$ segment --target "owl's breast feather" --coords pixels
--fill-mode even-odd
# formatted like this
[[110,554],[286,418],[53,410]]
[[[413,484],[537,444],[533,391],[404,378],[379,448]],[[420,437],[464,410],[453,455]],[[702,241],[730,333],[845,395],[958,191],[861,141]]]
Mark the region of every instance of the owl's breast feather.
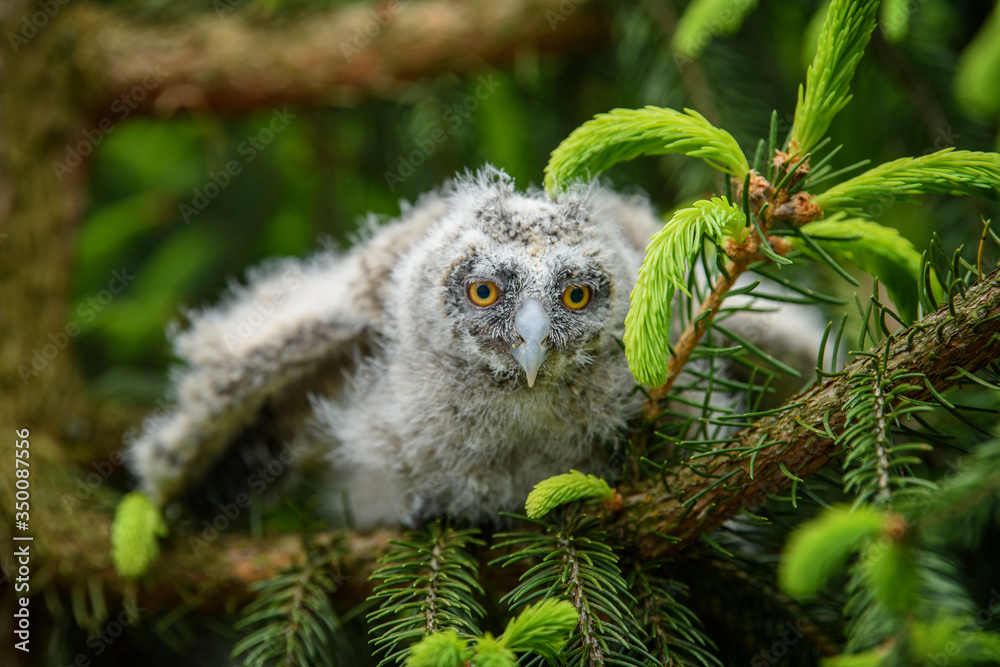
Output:
[[[434,362],[418,355],[387,369],[390,380],[372,388],[372,393],[341,412],[341,447],[353,462],[348,491],[375,485],[387,490],[384,507],[369,505],[377,501],[364,492],[366,507],[354,510],[355,516],[370,516],[372,524],[399,521],[399,506],[418,507],[421,515],[451,514],[475,521],[495,519],[499,510],[519,511],[532,486],[543,479],[575,469],[602,474],[609,444],[617,441],[628,419],[638,411],[640,396],[620,354],[604,350],[570,375],[541,375],[530,389],[521,375],[520,382],[498,384],[486,369],[463,366],[456,360],[437,360],[438,368],[428,368]],[[558,363],[560,354],[556,351],[545,363]]]

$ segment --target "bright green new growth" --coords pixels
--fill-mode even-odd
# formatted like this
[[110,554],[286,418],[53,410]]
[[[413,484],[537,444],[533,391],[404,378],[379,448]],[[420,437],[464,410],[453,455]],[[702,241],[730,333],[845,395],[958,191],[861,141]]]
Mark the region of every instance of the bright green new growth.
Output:
[[688,6],[677,25],[671,47],[677,54],[690,58],[696,58],[712,40],[716,36],[735,33],[743,23],[746,16],[757,4],[757,0],[694,0]]
[[791,138],[798,142],[797,153],[807,153],[824,137],[833,119],[850,101],[849,84],[876,24],[877,0],[833,0],[830,4],[813,60],[808,69],[805,87],[799,88]]
[[670,333],[671,309],[675,288],[687,293],[686,276],[692,259],[701,250],[703,234],[719,245],[728,237],[742,242],[746,227],[746,217],[738,207],[723,198],[697,201],[690,207],[678,210],[659,232],[653,236],[646,250],[646,255],[630,298],[631,304],[625,323],[624,344],[629,367],[637,380],[643,384],[654,387],[662,385],[667,379],[667,354]]
[[519,652],[533,651],[544,655],[557,652],[558,648],[564,643],[569,633],[577,624],[580,615],[569,601],[549,599],[528,607],[518,616],[509,622],[501,638],[503,645],[511,650]]
[[474,640],[474,647],[470,647],[467,641],[451,630],[429,634],[413,647],[406,662],[406,667],[461,667],[469,662],[479,667],[516,667],[517,662],[515,653],[533,652],[546,657],[555,657],[579,621],[579,614],[569,601],[549,599],[528,607],[518,616],[509,622],[503,634],[498,639],[487,633]]
[[158,538],[166,536],[168,531],[158,508],[143,492],[131,492],[122,499],[117,507],[111,533],[112,549],[111,556],[119,575],[128,578],[136,578],[145,573],[148,567],[159,555]]
[[877,166],[855,177],[834,186],[815,197],[815,202],[825,210],[841,210],[860,213],[868,206],[868,214],[876,206],[884,208],[898,201],[904,201],[918,194],[971,195],[995,200],[1000,199],[1000,153],[968,151],[947,148],[940,151],[919,157],[903,158]]
[[643,155],[682,153],[703,159],[714,167],[742,180],[749,169],[746,158],[735,139],[728,132],[716,127],[695,111],[688,109],[683,113],[667,108],[648,106],[642,109],[616,109],[604,114],[599,114],[572,132],[553,152],[545,170],[545,186],[553,194],[574,182],[592,179],[617,163],[630,160]]
[[913,552],[903,545],[892,543],[888,546],[878,545],[872,547],[863,567],[867,570],[866,574],[877,600],[888,609],[896,613],[903,613],[915,604],[921,577]]
[[[472,663],[477,667],[517,667],[517,660],[515,654],[503,646],[500,640],[494,638],[487,633],[476,641],[475,655]],[[464,664],[455,666],[464,667]]]
[[843,567],[849,557],[884,530],[885,516],[882,512],[863,505],[851,512],[839,507],[827,510],[815,519],[804,524],[790,536],[778,569],[779,585],[789,594],[796,597],[812,595],[819,591],[833,574]]
[[603,480],[593,475],[586,474],[573,469],[569,474],[558,475],[544,480],[535,485],[525,502],[525,510],[528,518],[538,518],[544,516],[560,505],[586,498],[592,498],[606,500],[612,497],[614,490]]
[[458,667],[465,664],[472,656],[465,640],[451,629],[430,634],[413,647],[405,663],[406,667]]
[[[919,278],[921,257],[910,241],[893,228],[858,218],[847,218],[842,214],[837,214],[825,220],[814,222],[802,227],[801,231],[811,237],[822,249],[838,259],[846,259],[880,280],[884,284],[904,319],[909,322],[917,318],[918,298],[917,282]],[[787,237],[795,248],[807,253],[811,252],[807,244],[797,237]]]

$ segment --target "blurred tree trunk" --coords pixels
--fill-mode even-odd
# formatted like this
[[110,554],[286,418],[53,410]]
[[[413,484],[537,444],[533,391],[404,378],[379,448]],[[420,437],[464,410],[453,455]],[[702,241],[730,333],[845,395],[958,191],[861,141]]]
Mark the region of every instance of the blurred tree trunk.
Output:
[[[58,179],[50,165],[62,157],[67,140],[82,122],[81,82],[66,49],[54,31],[41,31],[13,54],[14,45],[4,38],[3,79],[0,93],[0,243],[0,329],[4,340],[0,350],[0,367],[4,369],[0,386],[0,418],[6,438],[14,428],[52,427],[56,415],[67,417],[66,406],[79,396],[82,385],[72,363],[70,347],[63,342],[69,294],[74,222],[79,218],[84,179],[82,169]],[[3,36],[23,30],[19,18],[37,8],[25,1],[10,6],[2,24]]]

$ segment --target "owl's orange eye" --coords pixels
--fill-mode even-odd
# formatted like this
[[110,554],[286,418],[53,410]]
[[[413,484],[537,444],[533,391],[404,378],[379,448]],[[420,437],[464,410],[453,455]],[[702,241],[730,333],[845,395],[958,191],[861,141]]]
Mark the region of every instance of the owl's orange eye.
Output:
[[581,310],[589,304],[591,297],[591,289],[585,285],[570,285],[565,290],[562,296],[562,301],[565,306],[572,310]]
[[470,300],[474,304],[481,307],[487,307],[493,305],[497,300],[499,296],[499,291],[494,283],[488,281],[472,282],[467,289],[468,296]]

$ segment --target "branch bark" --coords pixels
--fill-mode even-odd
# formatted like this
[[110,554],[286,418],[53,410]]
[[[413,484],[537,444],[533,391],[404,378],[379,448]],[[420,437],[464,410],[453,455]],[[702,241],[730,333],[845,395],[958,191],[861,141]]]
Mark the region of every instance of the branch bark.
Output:
[[227,9],[237,2],[215,3],[222,8],[171,24],[149,23],[89,2],[68,10],[68,26],[79,38],[78,64],[96,78],[97,88],[105,92],[94,108],[103,109],[118,96],[145,87],[127,103],[137,111],[169,114],[180,108],[207,109],[218,112],[245,112],[286,104],[348,104],[362,97],[396,95],[412,81],[442,71],[479,71],[484,65],[509,63],[523,49],[558,50],[592,46],[607,39],[607,27],[586,8],[559,0],[514,0],[510,2],[475,2],[390,0],[376,4],[360,3],[327,11],[264,21],[247,11]]
[[[792,481],[781,468],[802,479],[830,463],[839,454],[833,440],[822,435],[825,421],[836,435],[844,425],[842,409],[851,375],[864,371],[871,361],[866,357],[849,365],[841,376],[831,378],[789,401],[788,409],[739,432],[725,448],[758,446],[763,441],[779,443],[758,453],[751,474],[749,457],[723,452],[706,459],[697,472],[691,465],[679,468],[661,480],[647,480],[632,487],[620,488],[625,501],[621,510],[606,518],[609,530],[641,561],[679,553],[743,509],[753,509],[787,488]],[[190,546],[187,535],[174,536],[142,586],[149,604],[175,604],[195,595],[209,607],[229,607],[249,598],[248,585],[306,560],[300,536],[287,534],[263,540],[224,533],[200,554]],[[959,366],[973,372],[995,359],[1000,351],[1000,270],[970,289],[965,298],[955,298],[955,316],[945,306],[887,340],[889,373],[902,368],[922,372],[939,392],[956,385],[963,379],[954,369]],[[77,510],[49,506],[39,512],[60,514],[38,544],[49,563],[52,577],[77,585],[96,576],[111,590],[123,590],[124,583],[115,576],[108,557],[108,514],[87,510],[83,518]],[[370,592],[369,577],[376,561],[399,531],[387,529],[367,532],[331,532],[322,536],[342,548],[341,571],[348,581],[339,594],[345,604],[357,602]],[[927,392],[916,392],[909,397],[927,399]],[[883,355],[884,346],[874,351]]]

